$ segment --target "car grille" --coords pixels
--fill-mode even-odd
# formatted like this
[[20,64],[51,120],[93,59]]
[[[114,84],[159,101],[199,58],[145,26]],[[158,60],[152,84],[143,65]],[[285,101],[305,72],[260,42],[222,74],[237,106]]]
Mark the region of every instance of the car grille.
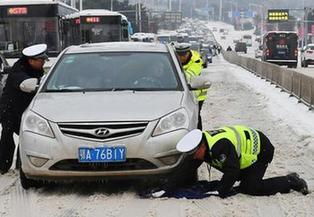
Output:
[[86,163],[81,163],[76,159],[69,159],[60,161],[55,164],[49,168],[50,170],[71,171],[119,171],[134,170],[155,169],[157,168],[157,166],[148,161],[147,161],[143,159],[131,158],[132,159],[128,159],[124,162],[108,162]]
[[145,129],[148,123],[146,122],[115,122],[111,123],[58,123],[59,128],[63,134],[69,136],[81,139],[84,139],[96,141],[106,141],[125,138],[138,135],[142,133]]

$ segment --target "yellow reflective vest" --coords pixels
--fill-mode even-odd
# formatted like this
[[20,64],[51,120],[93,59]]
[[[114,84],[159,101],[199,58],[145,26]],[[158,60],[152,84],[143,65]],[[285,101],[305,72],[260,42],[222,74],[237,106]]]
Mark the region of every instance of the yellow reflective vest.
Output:
[[[191,50],[192,55],[190,60],[187,64],[183,65],[183,68],[188,82],[190,82],[192,77],[201,75],[201,71],[203,68],[203,63],[202,59],[200,55],[197,51]],[[193,91],[193,92],[196,97],[198,101],[204,101],[207,97],[207,89],[198,89],[200,90]]]
[[[241,169],[247,168],[257,161],[257,156],[260,152],[260,137],[257,131],[252,129],[245,126],[237,125],[235,126],[228,126],[220,128],[216,130],[210,131],[204,131],[204,132],[210,151],[217,141],[223,138],[228,139],[234,146],[239,158],[240,168]],[[217,162],[212,162],[212,165],[221,169],[222,165]]]

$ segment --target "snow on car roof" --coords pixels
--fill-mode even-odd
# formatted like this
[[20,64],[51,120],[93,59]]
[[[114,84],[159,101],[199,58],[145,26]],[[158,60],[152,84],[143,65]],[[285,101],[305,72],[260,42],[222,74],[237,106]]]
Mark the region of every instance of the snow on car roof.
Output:
[[138,42],[105,42],[103,43],[98,43],[84,44],[76,46],[72,46],[67,49],[66,53],[72,53],[103,52],[118,52],[122,51],[124,52],[129,51],[150,52],[167,52],[167,46],[163,44],[156,43]]

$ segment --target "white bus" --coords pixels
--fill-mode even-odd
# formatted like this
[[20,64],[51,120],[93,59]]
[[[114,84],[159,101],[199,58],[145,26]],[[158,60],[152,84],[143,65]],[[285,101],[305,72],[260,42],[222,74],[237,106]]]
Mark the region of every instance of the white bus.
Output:
[[120,13],[112,11],[100,9],[91,9],[87,10],[83,10],[79,12],[68,15],[63,18],[63,31],[65,44],[68,45],[87,43],[107,42],[120,41],[128,41],[130,34],[130,24],[128,21],[127,17]]
[[46,43],[48,46],[48,56],[57,56],[61,51],[64,48],[62,42],[61,21],[61,17],[78,11],[78,10],[58,1],[52,0],[0,0],[0,52],[4,54],[5,57],[16,58],[20,56],[22,48],[38,43]]

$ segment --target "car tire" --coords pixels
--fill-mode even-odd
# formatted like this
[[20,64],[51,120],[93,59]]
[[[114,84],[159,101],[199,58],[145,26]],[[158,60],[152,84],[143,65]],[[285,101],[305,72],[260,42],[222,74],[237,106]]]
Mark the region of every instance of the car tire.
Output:
[[198,175],[197,170],[199,166],[200,166],[202,162],[194,160],[192,156],[187,156],[184,162],[173,175],[171,178],[174,182],[174,183],[178,183],[178,185],[183,186],[191,185],[198,181]]
[[34,180],[27,178],[25,174],[22,169],[21,163],[20,159],[18,163],[17,163],[19,168],[20,178],[20,182],[22,186],[25,190],[28,190],[30,188],[39,188],[43,186],[43,182],[41,181]]
[[304,67],[308,67],[308,65],[306,61],[304,61]]

